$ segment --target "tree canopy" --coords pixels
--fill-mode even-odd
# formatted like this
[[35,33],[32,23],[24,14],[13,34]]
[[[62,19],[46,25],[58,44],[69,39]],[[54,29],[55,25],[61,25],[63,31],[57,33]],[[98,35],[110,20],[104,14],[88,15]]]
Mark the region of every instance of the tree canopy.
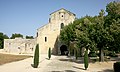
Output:
[[23,36],[24,35],[20,34],[14,33],[16,34],[11,34],[13,35],[9,38],[12,39],[16,39],[14,38],[19,37],[23,38]]
[[32,36],[26,36],[26,39],[34,39],[34,37]]
[[96,16],[92,17],[87,15],[87,16],[81,18],[76,20],[72,23],[71,23],[63,28],[61,31],[60,36],[60,40],[63,42],[71,43],[69,42],[73,41],[77,41],[76,43],[78,48],[83,48],[83,47],[91,50],[92,51],[99,50],[100,54],[100,61],[104,61],[104,50],[106,50],[106,49],[110,51],[113,51],[117,53],[118,52],[120,52],[120,3],[118,2],[113,2],[109,3],[106,7],[106,12],[108,13],[105,17],[105,13],[104,10],[102,10],[100,11],[98,16]]
[[9,37],[1,32],[0,33],[0,49],[3,49],[4,47],[4,39],[9,39]]

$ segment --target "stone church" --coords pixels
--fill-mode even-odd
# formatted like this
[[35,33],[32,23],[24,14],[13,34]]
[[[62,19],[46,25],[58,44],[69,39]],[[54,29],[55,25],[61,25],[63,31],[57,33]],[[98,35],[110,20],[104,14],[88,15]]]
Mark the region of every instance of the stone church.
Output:
[[[33,49],[33,53],[34,51],[36,43],[37,44],[39,44],[39,50],[40,50],[39,52],[43,54],[46,54],[47,53],[49,48],[51,48],[53,54],[58,54],[62,53],[60,52],[62,49],[61,48],[65,48],[68,46],[66,46],[62,43],[60,42],[58,38],[60,34],[60,31],[62,28],[70,23],[72,23],[75,19],[76,18],[74,13],[71,12],[63,8],[60,9],[50,14],[50,16],[48,24],[45,25],[37,29],[37,34],[35,39],[27,40],[28,39],[21,40],[23,39],[19,40],[21,39],[18,40],[21,41],[21,43],[23,43],[22,49],[23,53],[27,50],[24,49],[30,50],[28,51],[29,54],[29,51],[32,51],[32,47]],[[14,39],[10,40],[12,39],[8,39],[4,41],[4,47],[6,48],[3,48],[7,50],[11,49],[8,47],[12,47],[11,45],[17,43],[17,40],[15,39]],[[13,47],[16,48],[15,47],[17,48],[15,49],[19,49],[22,47],[18,46],[21,44],[15,44],[17,45]],[[26,43],[28,42],[29,44]],[[31,48],[30,46],[31,44]],[[12,41],[13,40],[15,41]],[[63,49],[64,50],[66,49]]]

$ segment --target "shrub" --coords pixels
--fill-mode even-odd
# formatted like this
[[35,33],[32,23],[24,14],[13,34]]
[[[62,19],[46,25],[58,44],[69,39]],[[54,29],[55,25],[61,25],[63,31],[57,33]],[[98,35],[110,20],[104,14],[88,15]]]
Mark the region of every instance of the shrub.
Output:
[[88,50],[85,51],[84,60],[84,65],[86,71],[88,67]]
[[70,50],[69,53],[70,51],[70,56],[74,56],[74,49],[70,49]]
[[33,67],[36,68],[38,67],[39,63],[39,44],[37,44],[36,47],[34,55],[34,63]]
[[78,58],[78,53],[76,48],[75,53],[75,57],[77,61]]
[[49,48],[48,53],[48,57],[50,61],[51,55],[51,48]]
[[108,55],[108,56],[113,57],[118,57],[114,52],[110,52]]
[[115,64],[114,62],[114,72],[119,72],[120,70],[120,62],[116,62]]
[[90,52],[89,55],[89,57],[97,57],[97,54],[94,52]]

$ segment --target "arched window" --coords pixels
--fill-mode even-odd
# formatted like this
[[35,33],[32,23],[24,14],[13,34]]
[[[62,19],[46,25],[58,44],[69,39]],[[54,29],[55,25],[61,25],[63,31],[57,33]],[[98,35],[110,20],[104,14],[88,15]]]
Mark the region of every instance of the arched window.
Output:
[[38,31],[37,33],[37,38],[38,36]]
[[61,23],[61,29],[63,29],[64,25],[64,23]]
[[47,37],[45,37],[45,42],[47,42]]

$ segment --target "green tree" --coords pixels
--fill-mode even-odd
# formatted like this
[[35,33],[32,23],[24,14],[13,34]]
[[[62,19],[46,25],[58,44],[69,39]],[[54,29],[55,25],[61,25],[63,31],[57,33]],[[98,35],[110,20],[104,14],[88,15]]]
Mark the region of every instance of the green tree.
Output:
[[110,25],[110,34],[111,32],[113,39],[114,37],[114,41],[111,42],[110,46],[110,50],[113,51],[118,52],[116,53],[120,52],[120,18],[119,20],[112,22],[114,23]]
[[89,60],[88,55],[88,49],[86,49],[84,56],[84,66],[86,71],[89,65],[89,61],[88,58]]
[[4,48],[3,47],[4,40],[3,33],[0,33],[0,49]]
[[1,32],[0,33],[0,49],[3,49],[4,47],[4,39],[9,39],[9,37]]
[[34,37],[32,36],[26,36],[26,39],[34,39]]
[[36,47],[34,55],[34,63],[33,67],[36,68],[38,67],[39,63],[39,44],[37,44]]
[[9,39],[9,37],[8,36],[4,34],[4,36],[3,34],[4,39]]
[[120,52],[120,3],[118,2],[113,2],[109,3],[106,7],[106,11],[108,12],[108,15],[104,16],[105,12],[102,9],[98,16],[90,17],[91,16],[86,16],[82,18],[76,20],[72,23],[67,26],[64,27],[61,31],[60,36],[60,40],[62,40],[64,42],[68,43],[68,47],[70,43],[70,42],[75,41],[76,41],[78,49],[79,47],[81,52],[82,48],[87,48],[91,50],[93,52],[91,53],[96,53],[95,51],[99,50],[100,54],[100,61],[104,61],[104,50],[108,50],[118,52]]
[[75,37],[74,26],[73,24],[69,24],[69,25],[64,27],[60,32],[60,40],[66,42],[68,44],[71,42],[69,41],[73,41]]
[[112,36],[114,40],[109,44],[109,50],[117,52],[120,52],[120,40],[119,42],[120,36],[120,2],[114,2],[116,1],[109,3],[106,7],[106,12],[108,12],[108,14],[105,19],[105,26],[108,27],[107,31],[109,31],[109,32]]
[[78,51],[79,50],[75,49],[75,55],[76,61],[78,58]]
[[107,25],[111,25],[114,19],[116,20],[120,18],[120,2],[117,2],[113,1],[115,2],[110,2],[106,7],[106,11],[108,14],[106,17],[106,21]]
[[9,38],[11,39],[15,39],[17,37],[22,37],[23,39],[23,35],[21,34],[20,34],[14,33],[16,34],[11,34],[13,35]]
[[[82,48],[86,48],[87,47],[90,48],[90,45],[91,45],[91,39],[90,39],[90,34],[89,33],[90,32],[90,25],[91,25],[91,21],[87,17],[89,16],[84,17],[84,19],[82,19],[82,22],[79,24],[79,28],[76,29],[76,37],[78,41],[77,41],[77,44],[82,51]],[[78,26],[77,27],[78,27]],[[88,46],[89,46],[89,47]],[[80,53],[81,53],[81,52]]]
[[102,63],[104,60],[104,49],[108,47],[110,42],[113,41],[113,37],[111,36],[107,30],[107,28],[105,26],[105,21],[104,17],[105,19],[104,15],[104,11],[102,9],[101,12],[100,11],[99,16],[97,16],[95,21],[96,21],[95,27],[93,28],[95,28],[95,32],[93,34],[93,38],[96,44],[98,49],[99,49],[100,55],[100,59],[99,59]]
[[71,54],[71,50],[72,50],[70,46],[70,42],[74,41],[75,39],[75,35],[76,37],[75,33],[74,29],[75,30],[74,26],[76,25],[72,24],[69,24],[69,25],[64,27],[60,32],[60,37],[59,37],[61,42],[65,43],[68,47],[69,49],[70,54]]

